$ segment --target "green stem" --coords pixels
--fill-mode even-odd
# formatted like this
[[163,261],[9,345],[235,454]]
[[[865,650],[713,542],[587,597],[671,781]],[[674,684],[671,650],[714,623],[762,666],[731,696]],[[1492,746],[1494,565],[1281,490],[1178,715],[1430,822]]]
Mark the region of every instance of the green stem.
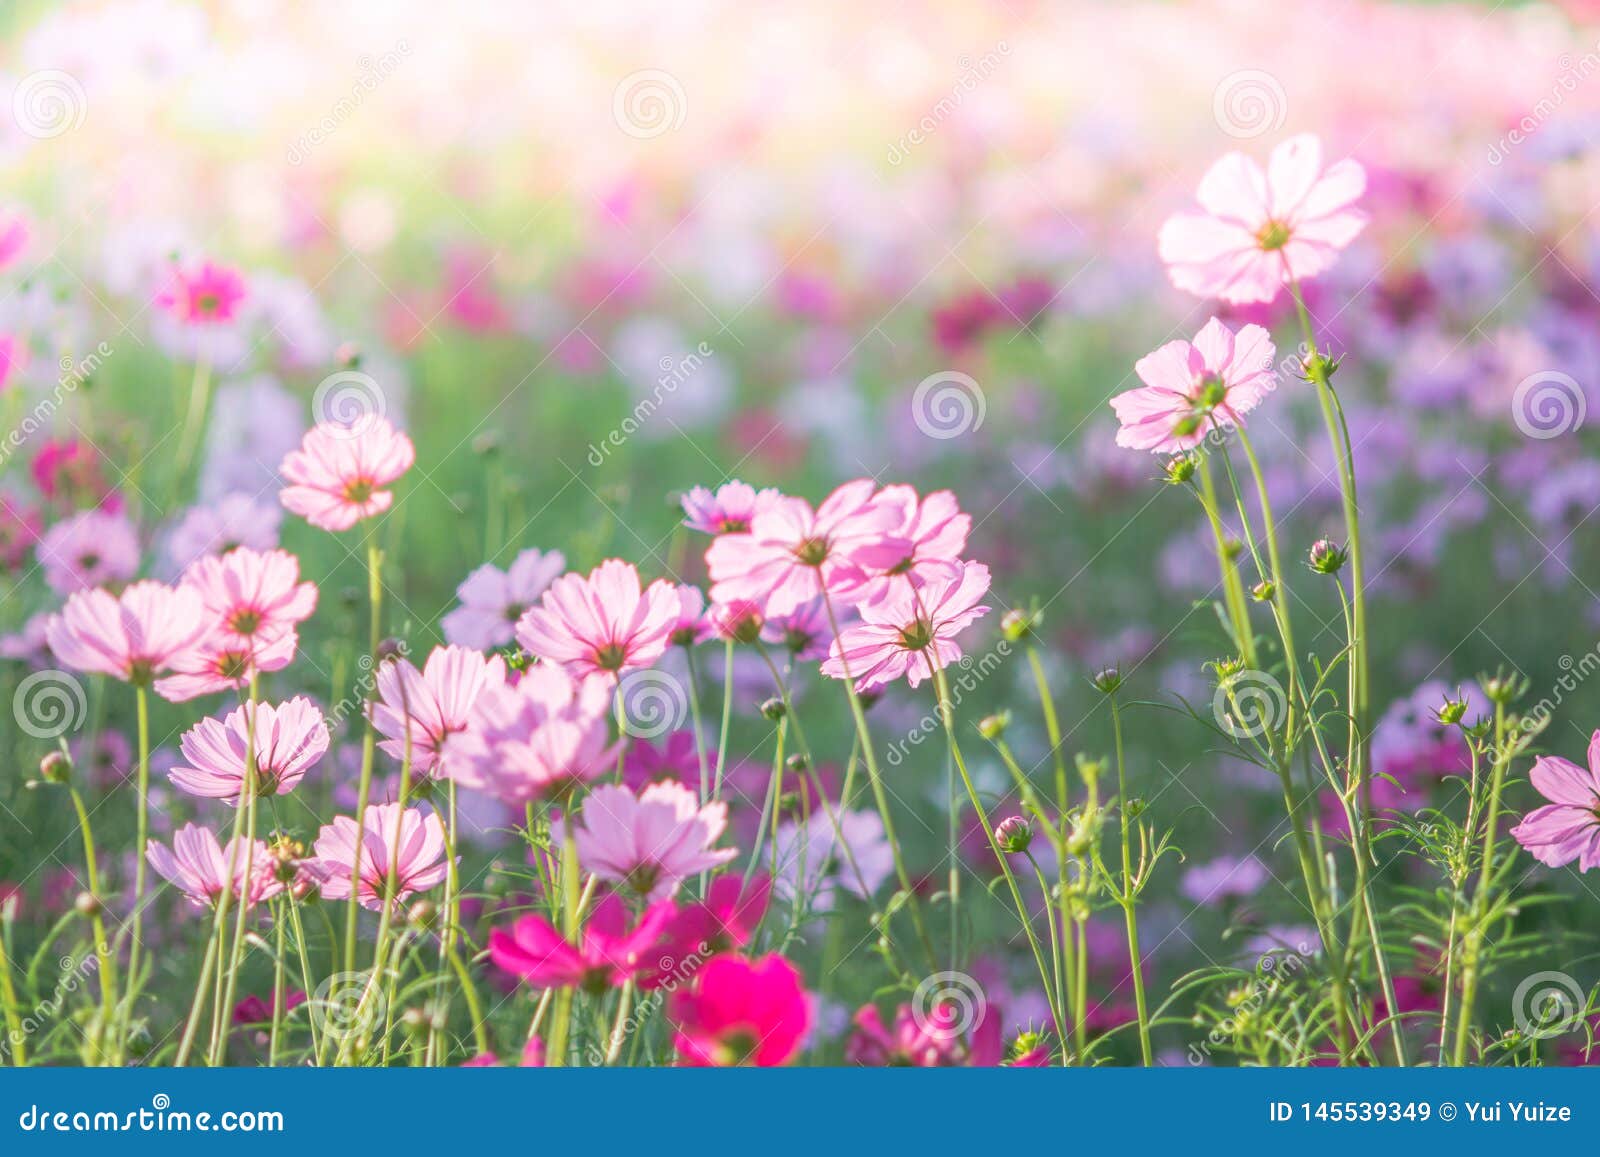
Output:
[[135,891],[131,925],[127,985],[116,1051],[120,1058],[127,1030],[131,1023],[135,988],[138,984],[143,907],[147,874],[147,857],[144,853],[148,837],[148,820],[150,761],[148,692],[144,684],[136,684],[138,747],[136,843]]
[[1146,1068],[1154,1064],[1149,1032],[1149,1021],[1142,972],[1142,961],[1137,920],[1137,899],[1132,862],[1129,803],[1120,712],[1115,692],[1109,696],[1113,722],[1119,797],[1118,813],[1120,822],[1122,879],[1121,902],[1124,912],[1130,960],[1130,974],[1134,990],[1142,1063]]
[[90,919],[101,984],[102,1009],[91,1039],[91,1051],[97,1064],[105,1061],[103,1033],[112,1028],[116,1009],[117,973],[100,908],[100,885],[96,849],[88,812],[81,795],[74,786],[69,788],[79,823],[85,856],[87,881],[90,895],[94,902]]
[[[363,844],[364,819],[369,799],[375,753],[375,731],[368,710],[362,745],[362,758],[354,820],[356,833],[351,871],[351,890],[346,909],[344,956],[344,972],[354,972],[360,908],[358,882]],[[370,670],[375,687],[380,639],[382,590],[381,577],[382,553],[375,540],[368,542],[369,649]],[[364,702],[370,699],[370,692],[363,696]]]

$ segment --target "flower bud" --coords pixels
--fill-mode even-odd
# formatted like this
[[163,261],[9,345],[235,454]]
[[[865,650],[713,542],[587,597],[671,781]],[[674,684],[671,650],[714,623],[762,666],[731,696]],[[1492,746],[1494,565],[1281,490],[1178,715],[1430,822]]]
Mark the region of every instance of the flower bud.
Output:
[[1485,695],[1493,703],[1504,705],[1514,701],[1523,691],[1517,676],[1508,676],[1497,672],[1494,676],[1481,677],[1480,682]]
[[810,763],[803,753],[793,753],[786,758],[785,765],[788,770],[797,774],[803,773],[809,769]]
[[1028,637],[1032,634],[1037,624],[1037,616],[1019,608],[1012,608],[1002,618],[1000,624],[1003,635],[1008,641],[1016,642]]
[[101,902],[94,894],[88,891],[82,891],[76,896],[74,902],[74,908],[81,915],[85,917],[93,917],[98,915],[104,910]]
[[770,721],[776,721],[784,718],[787,713],[786,707],[781,698],[774,697],[766,700],[760,705],[761,714]]
[[1254,585],[1251,589],[1252,598],[1259,602],[1266,602],[1273,599],[1276,593],[1276,587],[1272,582],[1263,580]]
[[58,749],[47,754],[40,760],[40,775],[45,782],[53,784],[64,784],[68,782],[73,768],[73,761],[67,753]]
[[1433,712],[1438,723],[1448,726],[1457,724],[1464,718],[1468,705],[1464,699],[1452,699],[1448,698]]
[[377,649],[376,658],[379,664],[402,657],[406,654],[408,648],[403,640],[393,637],[389,637],[380,641]]
[[1123,681],[1119,666],[1113,664],[1102,669],[1093,676],[1091,681],[1093,686],[1102,693],[1109,695],[1114,693],[1121,688]]
[[993,741],[1002,737],[1010,724],[1011,717],[1009,711],[1003,711],[998,713],[988,715],[979,720],[977,725],[978,731],[983,738]]
[[435,923],[438,912],[437,906],[433,901],[426,899],[421,899],[411,905],[407,914],[408,921],[412,927],[424,930],[430,929]]
[[1023,816],[1011,816],[997,825],[994,834],[996,842],[1001,850],[1009,854],[1019,854],[1027,851],[1033,839],[1033,827]]
[[1192,454],[1179,454],[1168,460],[1164,469],[1164,476],[1167,483],[1173,485],[1179,485],[1189,482],[1193,477],[1197,469],[1197,460]]
[[1326,575],[1337,574],[1344,566],[1349,554],[1344,548],[1325,538],[1313,543],[1308,555],[1308,565],[1313,572]]

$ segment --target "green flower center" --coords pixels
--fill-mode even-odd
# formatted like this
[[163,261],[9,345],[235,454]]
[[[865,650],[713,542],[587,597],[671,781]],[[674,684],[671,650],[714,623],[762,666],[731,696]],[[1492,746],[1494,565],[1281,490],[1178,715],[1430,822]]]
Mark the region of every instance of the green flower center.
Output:
[[921,650],[927,647],[932,641],[932,630],[930,624],[917,620],[909,626],[902,628],[900,632],[902,646],[908,650]]
[[793,553],[802,564],[815,567],[820,565],[828,558],[830,546],[826,538],[808,538],[799,543],[794,549]]
[[1291,232],[1287,225],[1279,221],[1269,220],[1257,232],[1256,237],[1259,247],[1267,252],[1281,250],[1291,239]]

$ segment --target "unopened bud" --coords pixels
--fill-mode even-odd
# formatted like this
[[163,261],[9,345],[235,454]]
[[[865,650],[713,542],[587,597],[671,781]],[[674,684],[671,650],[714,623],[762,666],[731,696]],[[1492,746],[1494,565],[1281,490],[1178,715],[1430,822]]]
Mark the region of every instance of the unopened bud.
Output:
[[987,715],[978,722],[977,727],[980,734],[983,738],[993,741],[1003,736],[1009,725],[1011,717],[1009,711],[1003,711],[998,713]]
[[803,753],[795,753],[788,756],[785,761],[786,768],[793,773],[803,773],[809,769],[809,761]]
[[1197,462],[1192,454],[1181,454],[1172,458],[1166,463],[1164,473],[1167,484],[1178,485],[1189,482],[1193,477],[1197,468]]
[[408,922],[415,928],[426,930],[432,927],[436,920],[438,912],[437,906],[433,901],[426,899],[421,899],[412,904],[409,909],[407,915]]
[[1348,556],[1347,551],[1329,539],[1321,539],[1313,544],[1308,555],[1308,565],[1313,572],[1326,575],[1337,574],[1344,566]]
[[53,784],[64,784],[68,782],[73,768],[73,762],[66,752],[59,750],[48,752],[40,761],[40,774],[45,782]]
[[1111,694],[1119,690],[1124,680],[1117,665],[1111,665],[1102,669],[1095,674],[1091,681],[1095,688],[1105,694]]
[[1002,821],[996,828],[994,833],[995,841],[1001,850],[1009,854],[1019,854],[1027,851],[1033,839],[1033,827],[1023,816],[1012,816]]
[[1252,599],[1259,602],[1266,602],[1272,600],[1276,593],[1276,586],[1271,581],[1260,581],[1251,588]]
[[760,705],[761,714],[770,721],[776,721],[784,718],[788,712],[782,698],[773,697],[766,700]]
[[1038,615],[1017,608],[1007,611],[1002,618],[1000,624],[1003,635],[1008,641],[1016,642],[1028,637],[1032,634],[1038,623]]
[[81,915],[85,917],[93,917],[99,915],[103,910],[103,906],[100,900],[92,893],[88,891],[83,891],[76,896],[74,902],[74,908]]

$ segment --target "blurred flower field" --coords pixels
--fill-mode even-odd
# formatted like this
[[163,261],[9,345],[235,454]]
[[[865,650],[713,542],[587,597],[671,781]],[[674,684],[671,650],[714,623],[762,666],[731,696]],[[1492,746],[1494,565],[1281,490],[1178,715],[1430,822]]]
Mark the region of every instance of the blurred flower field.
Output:
[[9,6],[0,24],[0,738],[0,1036],[7,1065],[1539,1065],[1600,1061],[1595,876],[1600,850],[1600,614],[1590,542],[1600,478],[1588,414],[1600,384],[1600,10],[1589,4],[1206,3],[429,4],[117,1]]

